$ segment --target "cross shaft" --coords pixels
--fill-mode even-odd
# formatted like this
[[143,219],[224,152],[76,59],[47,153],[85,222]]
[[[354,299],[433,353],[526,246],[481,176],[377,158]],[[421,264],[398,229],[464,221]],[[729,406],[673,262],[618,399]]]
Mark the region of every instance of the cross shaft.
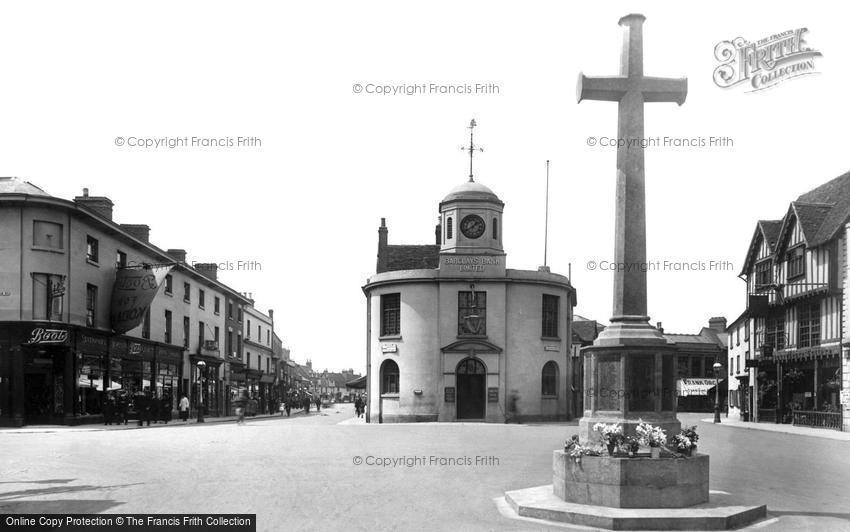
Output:
[[618,101],[618,138],[615,231],[615,260],[619,267],[615,270],[613,318],[630,318],[647,320],[645,191],[644,152],[641,141],[644,135],[644,102],[675,102],[682,106],[687,94],[687,79],[648,77],[643,75],[643,45],[642,27],[645,16],[632,13],[620,19],[619,24],[624,27],[624,38],[619,75],[608,77],[587,77],[580,73],[577,88],[577,100]]

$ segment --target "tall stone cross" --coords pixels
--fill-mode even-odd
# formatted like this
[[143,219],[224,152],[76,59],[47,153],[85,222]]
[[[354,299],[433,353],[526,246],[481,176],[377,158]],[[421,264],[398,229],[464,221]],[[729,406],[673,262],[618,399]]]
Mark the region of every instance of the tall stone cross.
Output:
[[613,320],[648,321],[646,277],[646,243],[644,149],[641,144],[644,134],[644,118],[643,103],[648,102],[675,102],[682,106],[687,95],[687,80],[643,76],[642,27],[645,17],[639,14],[629,14],[620,19],[619,24],[625,28],[619,76],[605,77],[587,77],[580,73],[577,88],[578,103],[584,100],[619,101],[615,233],[615,261],[626,266],[615,270]]

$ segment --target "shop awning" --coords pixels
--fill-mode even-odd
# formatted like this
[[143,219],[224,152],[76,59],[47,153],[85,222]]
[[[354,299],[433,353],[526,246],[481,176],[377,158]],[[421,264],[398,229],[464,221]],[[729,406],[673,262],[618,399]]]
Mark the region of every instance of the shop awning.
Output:
[[[99,391],[103,391],[103,379],[92,379],[81,377],[78,382],[78,387],[83,388],[93,388]],[[107,391],[112,391],[121,389],[122,387],[120,383],[111,380]]]
[[677,380],[677,396],[704,396],[708,395],[708,391],[714,388],[717,380],[709,378],[689,378]]
[[274,381],[274,375],[262,374],[259,380],[260,383],[273,383]]

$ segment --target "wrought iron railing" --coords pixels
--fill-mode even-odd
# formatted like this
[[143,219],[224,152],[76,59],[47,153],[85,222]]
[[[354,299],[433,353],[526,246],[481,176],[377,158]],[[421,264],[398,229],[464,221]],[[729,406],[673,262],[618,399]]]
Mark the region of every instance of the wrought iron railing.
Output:
[[796,410],[792,410],[792,421],[793,425],[814,427],[819,428],[826,428],[836,430],[842,430],[842,412],[836,412],[810,411]]

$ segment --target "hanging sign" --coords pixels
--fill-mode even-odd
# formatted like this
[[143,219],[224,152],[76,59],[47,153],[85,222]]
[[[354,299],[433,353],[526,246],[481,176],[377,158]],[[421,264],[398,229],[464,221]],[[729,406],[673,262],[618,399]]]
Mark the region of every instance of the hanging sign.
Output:
[[141,324],[148,309],[168,272],[171,270],[172,266],[149,266],[140,268],[121,268],[117,270],[115,282],[113,286],[110,317],[113,330],[117,334],[121,334],[131,330]]

